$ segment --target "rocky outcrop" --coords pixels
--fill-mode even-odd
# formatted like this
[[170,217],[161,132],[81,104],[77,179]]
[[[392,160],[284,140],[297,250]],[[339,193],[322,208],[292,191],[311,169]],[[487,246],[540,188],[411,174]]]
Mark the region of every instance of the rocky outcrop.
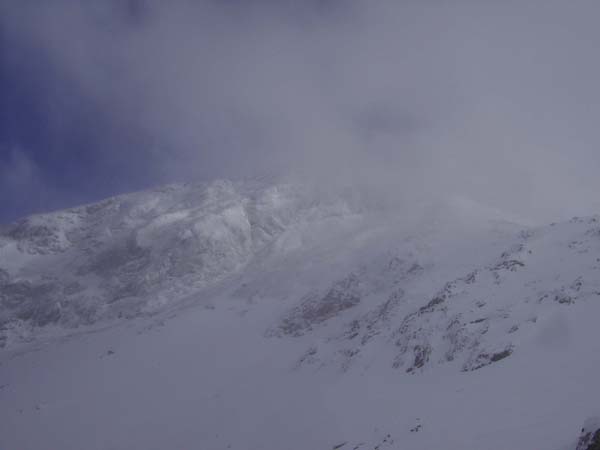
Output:
[[283,334],[296,336],[300,336],[313,326],[323,322],[336,316],[343,311],[355,306],[360,302],[361,296],[359,279],[355,274],[351,274],[337,282],[323,295],[316,293],[310,294],[303,299],[300,305],[292,310],[282,321],[280,326],[280,330]]
[[597,417],[588,419],[585,423],[583,427],[575,450],[600,450],[600,418]]

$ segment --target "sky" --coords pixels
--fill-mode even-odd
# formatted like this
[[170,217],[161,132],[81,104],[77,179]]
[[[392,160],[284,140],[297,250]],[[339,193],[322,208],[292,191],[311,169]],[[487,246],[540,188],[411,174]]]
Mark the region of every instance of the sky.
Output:
[[71,206],[166,183],[221,178],[240,179],[269,173],[335,188],[357,187],[410,214],[418,201],[460,195],[538,223],[599,212],[600,158],[598,128],[600,113],[600,61],[596,56],[600,33],[597,23],[600,7],[596,1],[522,0],[518,1],[454,0],[345,0],[170,0],[107,0],[99,3],[80,0],[0,0],[0,222],[7,222],[27,214]]

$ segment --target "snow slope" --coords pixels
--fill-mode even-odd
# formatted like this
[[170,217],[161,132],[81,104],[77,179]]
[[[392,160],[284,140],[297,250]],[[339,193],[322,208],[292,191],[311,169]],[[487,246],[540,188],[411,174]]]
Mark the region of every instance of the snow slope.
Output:
[[533,228],[507,220],[505,215],[460,198],[424,207],[411,217],[365,203],[355,192],[333,195],[304,187],[263,182],[219,183],[175,186],[113,198],[95,205],[29,218],[5,228],[0,235],[0,321],[4,349],[0,351],[0,448],[37,449],[389,449],[574,449],[583,420],[598,413],[597,381],[600,377],[600,331],[596,325],[600,307],[600,219],[593,217]]

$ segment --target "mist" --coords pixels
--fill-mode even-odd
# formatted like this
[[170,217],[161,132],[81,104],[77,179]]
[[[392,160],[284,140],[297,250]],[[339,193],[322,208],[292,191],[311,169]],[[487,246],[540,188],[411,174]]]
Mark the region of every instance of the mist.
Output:
[[[22,59],[38,55],[49,75],[40,81],[40,104],[51,129],[67,146],[83,126],[96,131],[101,146],[78,147],[77,152],[90,152],[89,165],[99,158],[111,161],[93,181],[79,180],[60,190],[51,181],[75,169],[58,154],[52,164],[36,163],[44,149],[0,143],[8,157],[0,168],[0,199],[26,192],[48,192],[46,204],[63,206],[103,195],[176,181],[250,177],[266,173],[336,189],[351,186],[407,212],[424,200],[460,195],[537,223],[596,213],[600,206],[597,194],[600,187],[597,119],[600,115],[600,63],[595,55],[600,33],[596,24],[600,6],[592,1],[392,1],[172,1],[146,0],[94,2],[71,0],[22,2],[6,0],[0,4],[0,28],[12,63],[26,66]],[[80,121],[82,105],[102,120]],[[66,97],[80,98],[75,106],[57,101]],[[28,176],[14,176],[16,163]],[[83,184],[86,196],[75,195]],[[29,201],[31,211],[42,205]]]

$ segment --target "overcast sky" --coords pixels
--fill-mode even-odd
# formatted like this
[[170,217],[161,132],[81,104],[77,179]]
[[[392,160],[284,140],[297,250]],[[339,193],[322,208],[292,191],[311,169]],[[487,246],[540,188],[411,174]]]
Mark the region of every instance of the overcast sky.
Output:
[[238,178],[263,174],[283,174],[333,186],[355,185],[386,198],[393,198],[409,212],[412,199],[459,194],[538,222],[599,212],[600,170],[600,60],[596,55],[600,40],[600,4],[596,1],[533,0],[501,1],[232,0],[210,1],[114,0],[98,2],[79,0],[0,0],[0,221],[8,221],[24,214],[72,205],[172,181]]

